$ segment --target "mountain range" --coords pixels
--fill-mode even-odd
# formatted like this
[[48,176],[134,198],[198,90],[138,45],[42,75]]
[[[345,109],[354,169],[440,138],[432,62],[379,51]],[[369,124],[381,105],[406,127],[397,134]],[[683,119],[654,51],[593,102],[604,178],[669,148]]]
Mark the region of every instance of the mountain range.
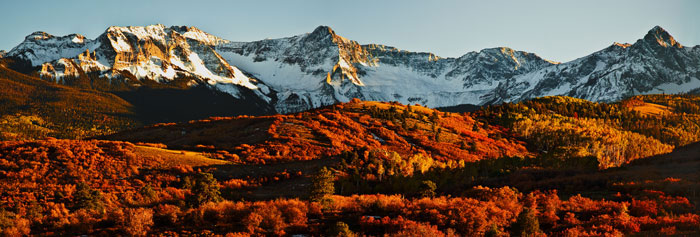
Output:
[[661,27],[654,27],[642,38],[631,44],[615,43],[601,50],[569,62],[559,63],[544,59],[533,53],[514,50],[506,47],[484,49],[455,58],[444,58],[427,52],[411,52],[379,44],[361,44],[338,35],[328,26],[319,26],[310,33],[284,38],[245,42],[236,42],[216,37],[195,27],[151,25],[143,27],[111,27],[93,40],[79,34],[55,36],[45,32],[35,32],[27,36],[24,41],[2,56],[17,61],[13,65],[14,69],[62,84],[73,84],[109,91],[119,91],[132,97],[141,88],[206,88],[215,93],[224,93],[231,96],[234,103],[245,106],[247,113],[263,114],[297,112],[358,98],[363,100],[396,101],[406,104],[420,104],[430,107],[445,107],[465,104],[486,105],[520,101],[543,96],[564,95],[593,101],[610,102],[640,94],[687,93],[700,88],[700,46],[684,47]]
[[700,46],[684,47],[659,26],[632,44],[616,43],[591,55],[560,64],[532,54],[503,47],[471,52],[456,58],[442,58],[430,53],[417,53],[377,44],[363,45],[338,35],[324,25],[304,35],[240,43],[216,37],[194,27],[153,25],[142,27],[111,27],[93,40],[78,34],[58,36],[35,31],[8,52],[0,52],[0,236],[56,235],[61,236],[182,235],[281,236],[700,236],[699,195],[700,175],[700,95],[692,95],[700,90]]

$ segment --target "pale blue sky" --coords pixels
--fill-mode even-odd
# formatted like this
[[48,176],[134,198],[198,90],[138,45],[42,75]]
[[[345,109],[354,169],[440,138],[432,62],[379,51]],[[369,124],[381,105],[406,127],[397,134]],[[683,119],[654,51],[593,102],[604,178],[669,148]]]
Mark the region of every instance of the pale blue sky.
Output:
[[518,50],[533,52],[545,58],[556,61],[568,61],[604,48],[616,41],[633,43],[655,25],[661,25],[683,45],[700,45],[700,1],[687,0],[571,1],[502,1],[434,1],[416,0],[376,1],[358,0],[332,1],[311,0],[199,1],[154,1],[138,0],[86,1],[13,1],[1,0],[2,12],[0,16],[0,49],[9,50],[23,40],[24,36],[36,31],[44,31],[56,35],[79,33],[94,39],[110,25],[143,25],[154,24],[195,26],[217,36],[234,41],[248,41],[289,36],[312,31],[318,25],[330,25],[338,34],[361,43],[376,43],[389,45],[412,51],[428,51],[444,57],[456,57],[468,52],[490,47],[506,46]]

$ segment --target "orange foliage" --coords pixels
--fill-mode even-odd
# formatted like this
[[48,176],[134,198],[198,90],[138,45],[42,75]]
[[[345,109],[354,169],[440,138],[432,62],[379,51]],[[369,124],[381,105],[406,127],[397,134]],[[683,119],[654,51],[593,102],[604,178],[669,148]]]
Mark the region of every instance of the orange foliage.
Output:
[[332,156],[358,148],[382,149],[396,152],[403,156],[407,156],[419,153],[427,154],[440,161],[472,161],[510,156],[528,157],[533,155],[525,149],[524,143],[515,139],[503,128],[485,125],[477,122],[469,115],[446,113],[422,107],[376,102],[355,102],[335,105],[296,114],[253,117],[243,116],[228,118],[215,118],[179,124],[161,124],[134,131],[121,133],[111,136],[110,139],[163,143],[172,148],[197,150],[211,153],[214,158],[225,159],[239,163],[267,164],[273,162],[309,160]]

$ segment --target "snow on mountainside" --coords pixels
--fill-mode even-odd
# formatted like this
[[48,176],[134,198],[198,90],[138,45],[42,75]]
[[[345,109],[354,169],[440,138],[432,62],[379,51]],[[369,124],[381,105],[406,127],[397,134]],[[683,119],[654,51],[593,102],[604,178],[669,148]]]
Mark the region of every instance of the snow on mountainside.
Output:
[[655,27],[643,38],[632,44],[616,44],[592,54],[566,63],[551,62],[534,54],[503,47],[471,52],[457,58],[442,58],[430,53],[410,52],[388,46],[372,44],[363,45],[338,35],[330,27],[320,26],[310,33],[279,39],[269,39],[251,42],[232,42],[213,36],[193,27],[165,27],[160,24],[143,27],[111,27],[93,41],[77,34],[59,37],[42,32],[36,32],[26,37],[25,41],[10,51],[7,56],[23,59],[34,65],[43,77],[61,82],[63,76],[76,76],[82,72],[99,72],[103,77],[128,79],[129,75],[141,80],[147,79],[168,83],[179,78],[193,78],[188,85],[204,85],[230,94],[238,98],[243,94],[252,95],[274,107],[280,113],[295,112],[358,98],[366,100],[393,101],[424,104],[430,107],[440,107],[468,104],[482,105],[521,100],[548,95],[566,95],[596,101],[611,101],[635,94],[687,92],[700,87],[700,47],[684,47],[660,27]]
[[686,93],[700,87],[700,47],[696,46],[692,48],[684,47],[662,28],[657,26],[648,32],[646,36],[633,44],[624,44],[616,43],[604,49],[587,56],[565,63],[548,67],[512,78],[498,87],[492,95],[490,103],[496,103],[506,101],[516,101],[531,98],[550,95],[565,95],[595,101],[616,101],[628,96],[643,94],[666,93]]
[[25,59],[31,62],[32,66],[38,66],[45,62],[54,61],[63,58],[73,57],[84,51],[92,41],[79,34],[73,34],[57,37],[45,32],[37,31],[25,37],[24,41],[10,51],[6,56],[13,56]]
[[431,107],[446,106],[468,103],[481,104],[481,98],[505,79],[550,65],[551,63],[533,54],[505,48],[486,49],[479,52],[469,53],[459,58],[441,58],[429,53],[419,53],[403,51],[392,47],[372,44],[362,45],[337,35],[333,30],[325,26],[320,26],[311,33],[287,38],[265,40],[253,42],[233,42],[220,44],[215,48],[227,61],[252,74],[278,92],[278,102],[275,106],[279,112],[293,112],[357,98],[366,100],[397,101],[404,103],[420,103]]
[[29,61],[31,65],[39,68],[41,77],[54,79],[59,83],[65,76],[78,77],[83,72],[97,72],[103,77],[126,79],[133,76],[140,80],[148,79],[166,83],[181,77],[192,77],[191,85],[203,84],[228,93],[237,98],[241,96],[241,90],[253,90],[261,98],[269,102],[270,98],[262,92],[269,92],[266,86],[253,81],[237,68],[229,64],[210,46],[226,41],[208,34],[194,27],[166,27],[162,25],[152,25],[144,27],[110,27],[93,41],[77,34],[59,37],[42,32],[36,32],[26,37],[24,42],[11,50],[7,55]]

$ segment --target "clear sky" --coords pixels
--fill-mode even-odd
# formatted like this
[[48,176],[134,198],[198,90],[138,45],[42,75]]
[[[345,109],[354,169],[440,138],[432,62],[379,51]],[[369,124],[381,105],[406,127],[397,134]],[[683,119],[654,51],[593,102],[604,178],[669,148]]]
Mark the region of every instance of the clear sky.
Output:
[[390,45],[406,50],[432,52],[443,57],[457,57],[471,51],[477,51],[484,48],[504,46],[535,53],[547,59],[564,62],[583,56],[608,46],[614,42],[633,42],[645,35],[647,31],[656,25],[662,26],[683,45],[700,45],[700,0],[629,0],[625,1],[597,0],[508,1],[408,0],[385,1],[373,0],[299,0],[207,1],[203,0],[173,1],[122,0],[104,1],[15,1],[1,0],[0,29],[0,49],[9,50],[23,40],[25,36],[35,31],[44,31],[56,35],[79,33],[94,39],[109,26],[144,25],[154,24],[195,26],[217,36],[234,41],[248,41],[289,36],[309,32],[319,25],[330,25],[339,35],[363,43],[374,43]]

